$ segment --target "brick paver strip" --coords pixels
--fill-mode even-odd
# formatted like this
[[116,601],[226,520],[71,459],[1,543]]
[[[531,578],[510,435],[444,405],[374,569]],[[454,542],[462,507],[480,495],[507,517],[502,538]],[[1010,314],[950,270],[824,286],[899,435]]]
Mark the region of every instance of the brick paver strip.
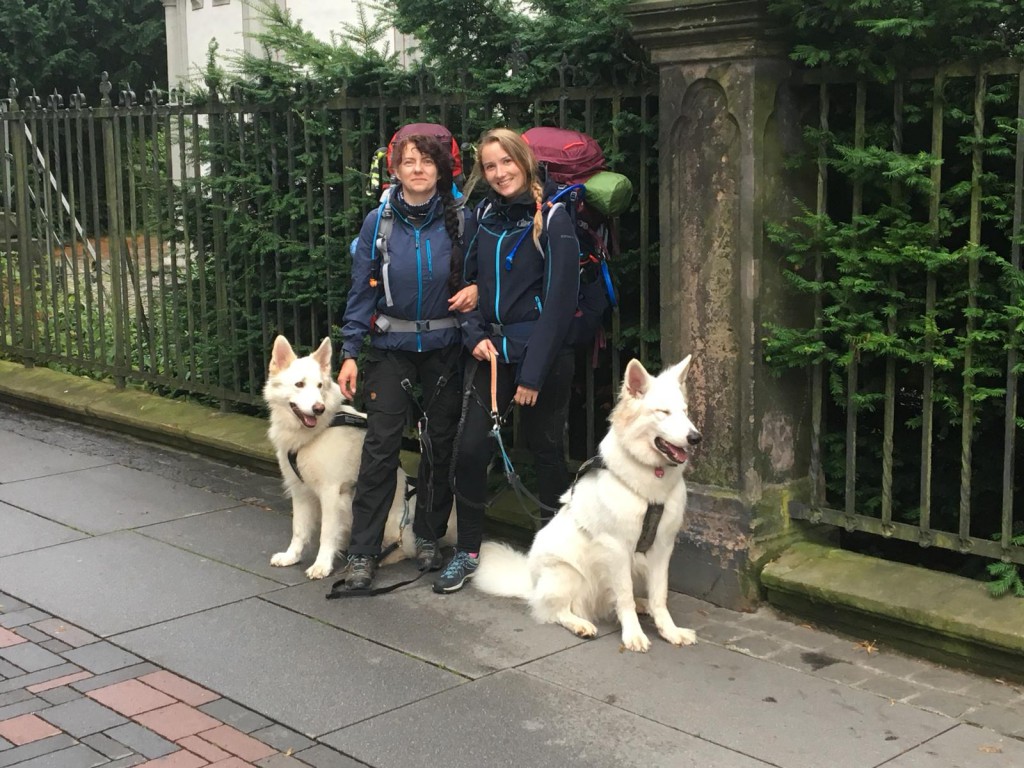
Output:
[[19,746],[51,736],[59,735],[61,731],[33,714],[27,714],[0,722],[0,735],[12,743]]
[[200,737],[213,743],[231,753],[246,760],[255,761],[269,756],[276,753],[274,749],[265,744],[230,726],[225,725],[199,734]]
[[0,752],[0,768],[4,768],[27,761],[38,756],[49,754],[73,745],[77,742],[69,735],[61,733],[61,734],[43,739]]
[[184,750],[182,750],[166,756],[152,760],[139,764],[139,768],[202,768],[209,765],[206,761],[196,755]]
[[167,694],[193,707],[197,707],[220,698],[220,695],[212,692],[172,673],[165,670],[161,670],[138,678],[142,682]]
[[31,624],[31,626],[73,647],[79,647],[97,642],[100,638],[85,631],[73,625],[67,624],[56,618],[51,618]]
[[197,736],[188,736],[176,741],[180,746],[198,755],[211,762],[226,759],[232,756],[218,747]]
[[180,702],[171,705],[137,715],[133,718],[140,724],[169,739],[174,741],[219,727],[222,723],[192,707]]
[[28,642],[27,640],[14,632],[1,627],[0,628],[0,648],[6,648],[21,643]]
[[142,683],[135,679],[131,679],[109,686],[90,691],[85,695],[128,717],[169,705],[174,703],[174,699],[161,692]]
[[27,687],[27,690],[33,693],[39,693],[77,681],[92,677],[92,673],[84,671],[73,674]]

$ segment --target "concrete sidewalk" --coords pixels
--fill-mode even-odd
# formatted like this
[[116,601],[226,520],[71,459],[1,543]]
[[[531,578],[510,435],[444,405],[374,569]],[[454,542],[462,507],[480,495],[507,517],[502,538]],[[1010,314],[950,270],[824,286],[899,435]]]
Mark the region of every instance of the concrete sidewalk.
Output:
[[[740,615],[674,593],[670,605],[679,624],[696,628],[700,645],[674,649],[652,634],[652,652],[643,655],[620,652],[617,633],[607,624],[597,640],[581,641],[560,628],[534,625],[521,604],[484,597],[470,588],[451,597],[434,595],[425,581],[378,598],[326,602],[327,582],[308,583],[300,568],[271,569],[269,556],[286,545],[291,527],[276,478],[0,405],[0,766],[71,768],[100,765],[223,766],[468,766],[649,766],[829,768],[1016,767],[1024,764],[1024,694],[1015,686],[922,662],[780,618],[769,610]],[[405,563],[381,573],[381,583],[411,574]]]

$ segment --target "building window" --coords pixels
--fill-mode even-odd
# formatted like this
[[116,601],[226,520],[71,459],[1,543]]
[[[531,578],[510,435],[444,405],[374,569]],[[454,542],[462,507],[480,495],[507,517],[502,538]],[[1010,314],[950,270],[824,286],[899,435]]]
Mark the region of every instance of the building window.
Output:
[[228,5],[230,1],[231,0],[212,0],[212,5],[215,6],[219,6]]
[[192,10],[198,10],[202,8],[204,4],[204,0],[192,0]]

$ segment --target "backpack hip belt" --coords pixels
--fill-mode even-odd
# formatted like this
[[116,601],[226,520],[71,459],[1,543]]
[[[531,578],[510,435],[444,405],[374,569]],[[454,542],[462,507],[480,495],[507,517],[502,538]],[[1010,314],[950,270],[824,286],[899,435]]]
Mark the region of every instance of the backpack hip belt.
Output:
[[406,320],[378,313],[374,322],[375,329],[382,333],[398,332],[403,333],[418,333],[447,328],[460,328],[459,322],[457,318],[450,316],[442,318],[419,320]]

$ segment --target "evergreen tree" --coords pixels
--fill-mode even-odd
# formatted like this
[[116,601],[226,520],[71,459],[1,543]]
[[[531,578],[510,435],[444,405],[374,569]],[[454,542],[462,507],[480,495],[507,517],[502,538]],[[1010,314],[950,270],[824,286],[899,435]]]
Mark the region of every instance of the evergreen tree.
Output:
[[164,16],[163,5],[153,0],[3,0],[0,4],[0,84],[5,90],[9,80],[14,77],[23,96],[33,89],[42,98],[56,90],[65,96],[79,86],[91,101],[95,95],[101,72],[107,71],[116,88],[127,81],[138,91],[151,82],[165,83],[167,73]]

